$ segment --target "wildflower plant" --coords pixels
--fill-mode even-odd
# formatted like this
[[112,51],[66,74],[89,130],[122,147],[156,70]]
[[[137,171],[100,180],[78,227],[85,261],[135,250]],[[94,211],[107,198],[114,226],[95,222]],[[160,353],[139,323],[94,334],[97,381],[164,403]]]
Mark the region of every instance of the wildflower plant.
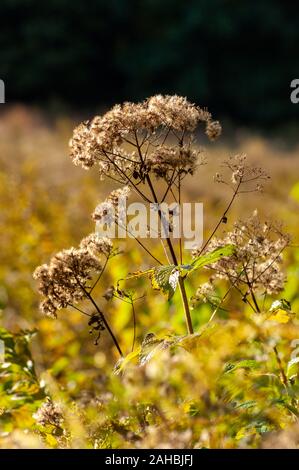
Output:
[[[160,206],[165,202],[182,204],[182,188],[187,175],[192,176],[205,162],[195,140],[196,129],[201,123],[209,140],[213,141],[221,135],[221,124],[213,119],[209,112],[191,103],[184,97],[156,95],[140,103],[127,103],[115,106],[105,114],[82,123],[75,129],[70,144],[70,154],[74,164],[88,170],[95,167],[101,180],[108,179],[120,186],[96,207],[92,216],[95,221],[110,224],[118,224],[126,219],[118,202],[133,194],[147,205],[156,204],[161,224],[167,216],[170,220],[170,234],[163,239],[158,232],[165,259],[160,259],[141,239],[134,237],[139,246],[153,261],[147,270],[128,274],[126,280],[149,276],[153,289],[158,289],[171,298],[175,291],[179,289],[188,334],[194,334],[190,305],[185,285],[190,275],[203,268],[209,269],[211,276],[208,283],[200,286],[193,299],[201,302],[215,300],[214,285],[216,281],[223,280],[228,284],[228,292],[234,288],[256,313],[261,311],[257,297],[278,294],[282,289],[284,278],[281,269],[281,253],[289,245],[289,239],[277,226],[261,223],[256,214],[246,222],[236,222],[232,231],[225,234],[222,239],[217,236],[220,227],[227,222],[227,215],[237,197],[241,194],[262,190],[262,183],[269,178],[262,168],[251,166],[243,154],[229,158],[223,165],[223,172],[216,174],[215,181],[226,186],[231,193],[229,201],[219,220],[203,245],[193,251],[193,260],[184,252],[181,238],[176,245],[171,237],[171,213],[165,214]],[[89,323],[98,340],[102,331],[108,330],[119,353],[123,355],[118,341],[94,293],[110,259],[120,253],[113,246],[111,239],[93,233],[82,240],[79,247],[64,250],[53,257],[49,264],[36,269],[34,276],[39,282],[39,291],[44,297],[40,307],[45,314],[56,317],[57,311],[64,308],[73,307],[89,317]],[[105,295],[106,301],[115,297],[131,305],[135,321],[136,295],[123,287],[123,279],[117,285],[109,288]],[[216,310],[226,300],[227,293],[224,298],[216,300]],[[92,310],[85,309],[88,302]],[[128,230],[124,222],[122,229]]]

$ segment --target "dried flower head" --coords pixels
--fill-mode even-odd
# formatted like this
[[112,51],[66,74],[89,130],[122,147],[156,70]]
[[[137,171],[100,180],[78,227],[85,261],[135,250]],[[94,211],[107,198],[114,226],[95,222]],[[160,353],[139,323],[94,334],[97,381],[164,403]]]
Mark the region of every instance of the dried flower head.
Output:
[[94,165],[97,159],[97,155],[98,151],[96,139],[90,128],[89,121],[85,121],[78,126],[74,131],[73,136],[69,143],[71,151],[70,155],[75,165],[81,165],[84,169],[88,169]]
[[111,192],[104,202],[100,203],[95,209],[92,218],[96,221],[98,221],[103,224],[110,226],[118,220],[122,219],[127,215],[125,210],[126,206],[126,201],[128,198],[130,193],[130,189],[127,185]]
[[39,425],[44,426],[51,425],[56,427],[60,427],[63,421],[63,417],[61,408],[58,403],[54,403],[51,399],[47,399],[39,408],[33,417]]
[[184,97],[177,96],[177,95],[172,96],[168,95],[164,96],[160,95],[156,95],[148,99],[145,104],[150,114],[156,117],[157,126],[166,126],[178,131],[183,130],[190,131],[194,131],[199,121],[203,121],[208,122],[211,114],[206,111],[202,110],[191,103]]
[[[258,291],[272,295],[278,293],[283,290],[285,276],[281,270],[282,254],[283,250],[289,245],[290,239],[289,234],[284,234],[279,226],[274,223],[261,223],[256,212],[252,216],[244,222],[240,221],[235,223],[233,231],[227,233],[223,239],[213,239],[209,245],[209,251],[230,244],[235,244],[235,251],[232,256],[222,258],[211,266],[214,272],[213,279],[217,278],[229,280],[234,285],[241,289],[247,286],[254,291]],[[194,255],[197,256],[199,252],[194,251]]]
[[221,135],[222,129],[221,125],[219,121],[215,121],[209,120],[207,123],[206,129],[206,133],[208,137],[211,141],[214,141],[215,140]]
[[195,303],[199,302],[208,303],[206,302],[212,303],[215,296],[215,292],[213,284],[210,282],[206,282],[201,285],[197,290],[195,294],[192,298],[192,303],[195,304]]
[[161,145],[154,150],[149,156],[147,160],[147,168],[154,173],[156,177],[164,178],[169,177],[170,178],[174,171],[176,171],[181,174],[193,174],[195,170],[199,152],[192,149],[188,146],[181,146],[183,147],[174,146],[170,147]]
[[[98,165],[101,178],[109,177],[123,184],[132,183],[132,179],[143,181],[148,172],[166,176],[168,169],[175,166],[178,170],[185,167],[187,172],[195,171],[195,155],[185,146],[187,139],[190,145],[192,134],[200,121],[205,124],[208,137],[213,140],[221,134],[221,127],[219,121],[213,121],[209,112],[196,106],[183,97],[166,95],[156,95],[140,103],[132,103],[128,102],[115,106],[103,116],[96,116],[90,121],[80,124],[74,131],[73,137],[70,141],[70,154],[74,163],[88,169],[94,165]],[[168,144],[168,139],[176,139],[182,149],[174,155]],[[166,161],[153,164],[158,157],[162,160],[164,156]],[[165,167],[162,171],[157,170],[157,166],[161,167],[164,163]],[[166,150],[161,150],[165,146]]]
[[109,257],[112,251],[113,247],[112,241],[109,238],[105,237],[101,237],[96,233],[92,233],[83,239],[80,244],[80,248],[88,250],[93,256],[97,256],[104,255],[107,257]]
[[92,274],[101,270],[101,265],[98,259],[86,248],[75,249],[74,247],[69,249],[61,251],[52,258],[49,264],[45,264],[37,268],[32,276],[39,281],[39,291],[46,299],[39,304],[42,312],[49,316],[56,317],[56,311],[78,302],[86,297],[86,292],[88,281],[92,279]]

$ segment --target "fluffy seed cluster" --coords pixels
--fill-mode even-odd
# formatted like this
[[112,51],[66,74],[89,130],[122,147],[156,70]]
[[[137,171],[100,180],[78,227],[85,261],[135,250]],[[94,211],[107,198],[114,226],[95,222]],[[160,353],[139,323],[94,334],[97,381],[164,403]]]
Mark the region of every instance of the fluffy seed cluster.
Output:
[[39,291],[45,298],[40,305],[42,312],[47,315],[56,318],[58,310],[78,302],[86,297],[86,289],[88,289],[88,281],[90,281],[93,273],[101,271],[101,265],[98,259],[92,254],[90,249],[86,248],[71,248],[57,253],[51,260],[49,264],[45,264],[37,268],[32,276],[39,281]]
[[208,123],[211,121],[211,115],[207,111],[200,108],[189,102],[185,97],[181,97],[176,95],[172,96],[166,95],[167,96],[156,95],[144,102],[144,106],[148,109],[149,114],[155,117],[155,127],[164,126],[172,128],[179,131],[185,130],[188,131],[194,131],[199,121],[202,121]]
[[52,425],[56,427],[60,427],[63,421],[63,417],[62,412],[60,406],[56,403],[49,399],[44,402],[33,416],[37,423],[42,426]]
[[217,306],[220,304],[221,300],[219,296],[215,293],[215,289],[213,284],[210,282],[206,282],[201,285],[196,291],[195,295],[191,298],[192,303],[193,307],[194,306],[199,303],[209,303],[213,306]]
[[98,256],[103,255],[107,257],[108,258],[112,252],[113,246],[112,242],[109,238],[105,237],[101,237],[96,233],[92,233],[83,239],[80,244],[80,248],[86,250],[88,250],[92,256]]
[[154,173],[157,178],[165,178],[177,170],[181,174],[193,174],[196,168],[198,156],[198,152],[186,146],[181,147],[175,146],[160,146],[150,154],[147,160],[147,168]]
[[[282,254],[283,250],[289,245],[290,239],[289,235],[282,233],[281,228],[273,223],[261,223],[256,212],[249,219],[244,222],[241,221],[236,223],[233,230],[227,233],[223,239],[214,239],[209,246],[209,251],[222,247],[228,244],[234,244],[236,248],[234,254],[229,257],[224,257],[210,266],[213,269],[214,273],[210,280],[213,284],[214,279],[227,279],[235,286],[243,290],[247,286],[254,290],[271,295],[276,294],[282,291],[284,286],[285,276],[281,270]],[[194,256],[198,256],[199,252],[194,252]]]
[[[70,154],[74,163],[88,169],[97,163],[101,178],[108,176],[122,183],[127,183],[128,177],[143,180],[147,171],[155,170],[155,165],[147,165],[147,160],[151,154],[161,144],[165,144],[168,137],[177,138],[181,145],[187,133],[193,133],[200,121],[206,125],[206,133],[211,140],[215,140],[221,133],[221,127],[219,121],[213,121],[209,112],[196,106],[183,97],[177,96],[168,96],[156,95],[140,103],[127,103],[115,106],[103,116],[96,116],[90,121],[83,122],[74,131],[70,144]],[[190,159],[186,157],[186,150],[175,156],[182,158],[180,167],[186,165],[186,172],[190,165]],[[169,148],[170,155],[166,150],[163,154],[168,162],[172,157],[172,152]],[[157,150],[161,154],[161,147]]]
[[125,203],[128,198],[130,193],[130,189],[127,185],[111,192],[104,202],[100,203],[95,209],[94,213],[92,214],[92,218],[96,221],[109,226],[113,224],[118,220],[122,220],[126,216]]
[[206,133],[209,139],[212,141],[216,140],[221,134],[222,130],[222,129],[221,125],[219,121],[214,121],[210,120],[207,122],[206,129]]
[[73,134],[73,137],[70,143],[71,150],[70,155],[75,165],[81,165],[84,169],[88,169],[93,166],[96,160],[100,155],[98,149],[97,142],[95,136],[90,128],[89,122],[85,121],[78,126]]

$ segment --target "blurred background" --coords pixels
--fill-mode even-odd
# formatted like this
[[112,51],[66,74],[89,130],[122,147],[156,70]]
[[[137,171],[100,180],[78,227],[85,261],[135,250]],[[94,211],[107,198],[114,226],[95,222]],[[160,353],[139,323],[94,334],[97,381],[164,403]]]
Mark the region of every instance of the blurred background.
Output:
[[[74,127],[82,120],[103,112],[117,102],[142,100],[156,93],[185,95],[191,101],[209,110],[223,125],[223,136],[213,145],[202,136],[198,136],[198,143],[206,148],[207,165],[185,185],[184,199],[204,202],[206,235],[211,230],[230,196],[225,189],[213,184],[213,176],[225,158],[233,154],[245,152],[251,162],[263,167],[272,176],[262,195],[256,193],[238,199],[228,220],[228,227],[240,216],[244,217],[257,207],[261,214],[281,219],[298,244],[299,177],[299,145],[298,132],[299,104],[291,104],[291,80],[299,77],[299,11],[296,2],[272,0],[188,0],[91,0],[87,2],[76,0],[1,0],[0,59],[0,77],[6,86],[6,103],[0,105],[0,323],[11,331],[37,328],[38,332],[32,344],[37,372],[48,370],[71,399],[85,400],[106,386],[103,372],[107,365],[109,374],[117,356],[105,333],[97,347],[88,335],[89,326],[78,312],[62,312],[57,321],[42,317],[38,309],[39,296],[31,275],[36,266],[46,262],[58,250],[78,245],[81,238],[95,229],[90,214],[112,188],[99,181],[97,171],[85,171],[73,165],[68,155],[68,143]],[[141,341],[148,331],[185,333],[181,312],[176,308],[176,299],[169,305],[161,295],[154,295],[145,300],[138,313],[137,340]],[[32,426],[31,390],[23,402],[15,399],[18,389],[11,390],[9,403],[12,413],[2,422],[6,432]],[[132,336],[132,311],[124,305],[115,303],[107,314],[126,354],[130,351]],[[103,281],[101,296],[106,288],[131,270],[146,266],[148,260],[137,250],[130,249],[123,258],[118,258]],[[287,256],[290,279],[285,296],[299,307],[298,252]],[[211,314],[210,306],[202,305],[192,313],[196,328],[205,323]],[[231,316],[240,320],[239,305]],[[4,436],[3,446],[14,445]],[[139,286],[141,291],[149,288],[146,283]]]
[[225,118],[234,123],[274,131],[280,131],[296,123],[299,108],[290,103],[290,81],[299,76],[299,66],[297,46],[299,39],[299,12],[295,2],[283,2],[276,0],[264,0],[245,2],[234,0],[168,0],[156,0],[99,0],[81,1],[53,0],[41,3],[35,0],[1,0],[2,27],[0,33],[1,54],[0,77],[6,82],[7,103],[18,102],[35,105],[52,110],[94,111],[124,100],[139,100],[157,93],[181,94],[208,108],[219,118]]

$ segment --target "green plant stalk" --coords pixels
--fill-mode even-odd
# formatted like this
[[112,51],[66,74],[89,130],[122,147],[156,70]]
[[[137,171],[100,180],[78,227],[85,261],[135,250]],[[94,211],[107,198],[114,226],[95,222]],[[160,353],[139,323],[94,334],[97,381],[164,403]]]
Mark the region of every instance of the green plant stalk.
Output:
[[185,287],[184,282],[184,280],[181,276],[179,279],[179,287],[182,301],[184,309],[186,325],[187,325],[188,334],[192,334],[194,333],[191,316]]
[[[179,277],[179,287],[184,311],[188,334],[193,334],[194,330],[193,329],[192,321],[189,306],[186,291],[183,277]],[[174,265],[178,265],[178,261],[172,244],[171,239],[167,236],[166,240]],[[158,203],[158,199],[150,177],[147,173],[146,179],[155,203]],[[136,146],[141,162],[144,162],[144,160],[141,149],[136,132],[135,133]],[[161,211],[158,211],[160,220],[162,220],[162,216]]]
[[[192,322],[189,305],[184,282],[184,280],[180,275],[179,280],[179,287],[184,311],[188,334],[193,334],[194,333]],[[171,239],[167,236],[166,240],[173,262],[176,266],[179,264],[172,244]],[[154,199],[155,203],[158,203],[158,200],[150,178],[147,174],[146,180],[147,179],[148,184]],[[159,211],[160,221],[162,218],[161,211]]]
[[86,296],[90,301],[93,305],[100,316],[103,322],[113,341],[121,357],[124,357],[123,353],[117,340],[105,317],[101,310],[99,308],[97,304],[94,300],[92,296],[85,288],[76,277],[78,284],[85,294]]

